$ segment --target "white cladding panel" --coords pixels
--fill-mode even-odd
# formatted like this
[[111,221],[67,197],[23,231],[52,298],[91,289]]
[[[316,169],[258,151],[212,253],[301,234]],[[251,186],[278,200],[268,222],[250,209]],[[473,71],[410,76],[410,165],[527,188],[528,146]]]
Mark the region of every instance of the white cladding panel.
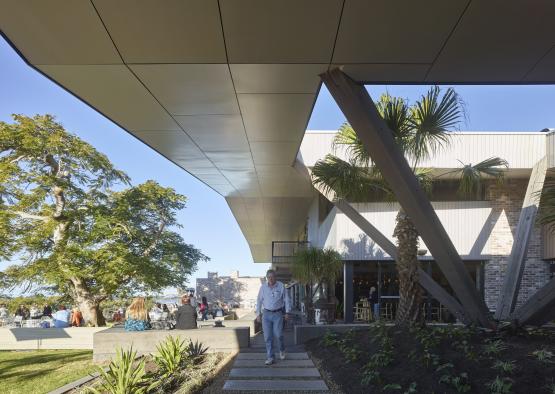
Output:
[[[453,132],[448,145],[437,153],[429,160],[423,160],[419,166],[437,168],[461,168],[461,163],[468,164],[473,164],[494,156],[502,158],[508,161],[510,169],[529,169],[546,154],[546,134],[537,132]],[[310,131],[305,134],[300,150],[304,162],[307,167],[313,166],[316,161],[322,159],[329,153],[333,153],[332,144],[335,132],[325,131]],[[334,153],[339,157],[347,158],[341,149]]]
[[[436,202],[432,203],[442,223],[458,251],[464,259],[481,259],[486,257],[490,251],[489,238],[493,229],[502,216],[500,212],[494,212],[489,201],[455,201],[453,202]],[[334,208],[320,225],[315,233],[311,234],[315,226],[309,226],[309,239],[313,245],[324,247],[331,247],[337,250],[348,260],[378,260],[390,257],[352,222],[341,212]],[[395,225],[395,220],[399,207],[397,203],[362,203],[353,205],[360,213],[393,242],[396,243],[393,233]],[[314,223],[313,215],[317,215],[317,210],[311,209],[309,222]],[[421,240],[420,249],[426,249],[425,245]],[[432,257],[427,252],[426,257]]]

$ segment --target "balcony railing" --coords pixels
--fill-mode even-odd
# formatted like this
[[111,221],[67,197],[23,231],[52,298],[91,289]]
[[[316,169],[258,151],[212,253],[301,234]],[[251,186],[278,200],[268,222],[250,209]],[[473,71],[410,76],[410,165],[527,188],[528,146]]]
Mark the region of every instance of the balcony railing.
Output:
[[272,263],[290,263],[299,249],[306,248],[311,244],[307,241],[272,241]]

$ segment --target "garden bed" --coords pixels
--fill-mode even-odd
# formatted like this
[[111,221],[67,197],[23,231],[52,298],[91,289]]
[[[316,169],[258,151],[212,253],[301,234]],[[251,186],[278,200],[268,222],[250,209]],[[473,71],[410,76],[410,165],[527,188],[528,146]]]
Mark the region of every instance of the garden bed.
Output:
[[307,349],[333,385],[348,393],[390,392],[397,393],[555,393],[555,331],[546,329],[540,330],[521,331],[517,333],[488,333],[463,327],[446,326],[442,327],[402,328],[392,326],[372,325],[370,329],[339,334],[327,333],[323,337],[309,341],[306,345]]

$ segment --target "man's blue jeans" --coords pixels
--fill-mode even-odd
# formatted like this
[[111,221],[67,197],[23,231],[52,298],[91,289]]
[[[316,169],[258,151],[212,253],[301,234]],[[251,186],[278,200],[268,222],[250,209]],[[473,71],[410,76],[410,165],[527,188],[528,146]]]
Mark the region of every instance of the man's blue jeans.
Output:
[[278,341],[279,351],[285,351],[285,348],[283,334],[283,313],[280,311],[275,312],[271,312],[264,310],[262,318],[262,323],[263,333],[265,341],[268,359],[274,359],[274,353],[273,340],[275,336]]

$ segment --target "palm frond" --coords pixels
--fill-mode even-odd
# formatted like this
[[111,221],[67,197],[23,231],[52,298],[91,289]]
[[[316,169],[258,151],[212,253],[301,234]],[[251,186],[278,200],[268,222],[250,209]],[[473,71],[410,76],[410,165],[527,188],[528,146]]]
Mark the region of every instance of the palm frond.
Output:
[[327,192],[334,192],[338,198],[343,198],[353,200],[358,200],[363,199],[373,192],[381,192],[390,193],[389,189],[381,177],[379,177],[375,169],[371,167],[361,167],[356,163],[347,162],[335,156],[328,154],[325,159],[317,162],[314,166],[312,172],[314,184],[322,188]]
[[405,152],[407,147],[407,143],[410,131],[409,112],[409,107],[406,100],[399,97],[394,97],[386,93],[381,95],[379,100],[376,103],[376,107],[378,112],[392,132],[397,143],[403,152]]
[[423,159],[427,158],[438,151],[448,143],[448,136],[447,132],[456,128],[464,116],[464,104],[454,89],[450,88],[446,90],[442,97],[440,97],[441,90],[437,85],[430,88],[426,95],[422,96],[410,109],[409,123],[412,130],[412,135],[409,142],[409,153],[416,163]]
[[433,183],[434,179],[433,174],[431,168],[417,168],[414,170],[414,174],[418,181],[421,186],[428,196],[432,196]]
[[317,283],[327,281],[334,282],[341,274],[341,269],[343,265],[343,261],[341,255],[336,251],[330,248],[321,249],[313,247],[299,249],[295,255],[291,269],[293,278],[304,285],[313,282]]
[[354,130],[349,123],[345,122],[339,129],[333,140],[332,145],[334,153],[336,153],[342,148],[344,149],[351,162],[355,162],[360,166],[366,167],[371,165],[371,158],[364,145]]
[[456,171],[460,173],[459,183],[459,187],[458,191],[460,195],[467,197],[478,195],[481,191],[484,176],[490,177],[495,179],[499,182],[502,182],[504,178],[504,169],[508,168],[508,164],[507,161],[498,157],[491,157],[480,162],[475,165],[469,164],[464,165],[461,169]]

